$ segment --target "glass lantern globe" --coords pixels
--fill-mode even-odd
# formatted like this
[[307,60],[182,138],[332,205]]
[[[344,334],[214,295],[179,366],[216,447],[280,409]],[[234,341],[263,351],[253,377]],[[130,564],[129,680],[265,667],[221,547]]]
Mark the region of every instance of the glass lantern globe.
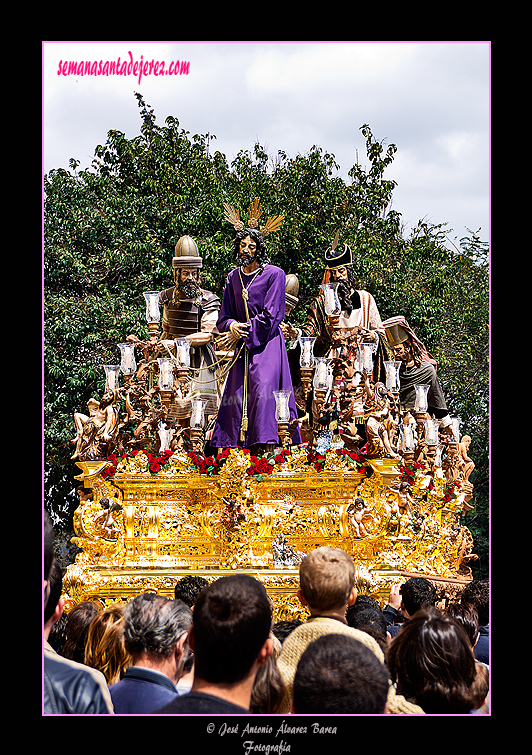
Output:
[[324,307],[326,315],[330,317],[338,317],[341,313],[341,306],[337,291],[339,283],[337,282],[330,282],[332,283],[321,284],[321,289],[323,290],[324,298]]
[[300,360],[300,367],[304,369],[308,369],[314,367],[314,357],[313,350],[316,339],[315,337],[309,337],[303,336],[299,338],[301,347]]
[[158,358],[159,370],[159,375],[158,386],[161,391],[170,391],[173,387],[174,382],[173,379],[173,359],[164,357],[162,358]]
[[109,390],[114,391],[119,389],[119,381],[120,365],[103,365],[104,370],[106,378],[105,383],[105,391]]
[[415,397],[414,412],[420,413],[424,413],[428,411],[428,392],[431,385],[425,384],[419,384],[415,386],[415,391],[416,395]]
[[281,390],[272,392],[276,401],[275,418],[277,423],[288,423],[290,420],[289,398],[292,391]]
[[125,375],[131,375],[136,372],[137,368],[134,351],[134,344],[127,342],[118,344],[121,354],[121,358],[120,371]]
[[185,339],[175,339],[174,343],[176,347],[176,363],[178,368],[181,369],[190,368],[190,342]]
[[157,323],[160,321],[160,317],[159,298],[160,292],[151,291],[143,293],[146,303],[146,319],[147,323]]

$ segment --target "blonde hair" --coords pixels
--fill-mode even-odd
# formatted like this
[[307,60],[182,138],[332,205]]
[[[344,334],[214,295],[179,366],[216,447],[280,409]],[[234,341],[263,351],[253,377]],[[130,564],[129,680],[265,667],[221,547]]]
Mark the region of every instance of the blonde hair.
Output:
[[89,627],[84,660],[84,664],[103,672],[109,686],[120,681],[127,667],[131,665],[131,657],[125,648],[123,634],[123,619],[124,605],[112,605],[96,614]]
[[355,581],[355,568],[352,558],[343,550],[327,546],[323,546],[312,551],[301,561],[299,573],[301,591],[310,608],[320,611],[336,609],[346,605]]

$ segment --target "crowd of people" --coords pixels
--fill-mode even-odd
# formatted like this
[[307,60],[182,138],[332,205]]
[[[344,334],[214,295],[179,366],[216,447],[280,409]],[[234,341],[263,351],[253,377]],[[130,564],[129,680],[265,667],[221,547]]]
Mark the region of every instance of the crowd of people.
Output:
[[373,597],[356,593],[354,560],[345,551],[332,547],[317,547],[300,562],[298,597],[309,618],[274,622],[271,601],[262,583],[250,575],[238,573],[208,581],[193,574],[177,582],[173,599],[150,592],[135,596],[126,603],[103,608],[90,600],[78,604],[67,613],[63,611],[62,574],[53,555],[53,530],[45,514],[44,541],[44,619],[43,714],[263,714],[349,714],[356,715],[403,714],[489,714],[489,580],[474,580],[466,586],[457,602],[438,608],[435,586],[427,579],[415,576],[392,588],[384,609]]

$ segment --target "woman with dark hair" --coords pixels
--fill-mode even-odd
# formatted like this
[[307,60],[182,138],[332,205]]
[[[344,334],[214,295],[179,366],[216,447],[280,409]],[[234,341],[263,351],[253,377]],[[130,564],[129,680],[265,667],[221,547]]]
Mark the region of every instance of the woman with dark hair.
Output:
[[390,644],[387,654],[387,662],[391,678],[397,687],[397,693],[421,707],[426,714],[469,714],[476,706],[477,700],[472,688],[476,680],[476,664],[471,645],[464,629],[453,619],[434,608],[428,608],[419,611],[407,622]]
[[75,606],[68,612],[67,619],[65,642],[61,654],[64,657],[79,663],[84,663],[85,652],[88,630],[93,618],[100,610],[99,606],[93,601],[83,601]]
[[[473,649],[473,653],[475,653],[475,647],[478,641],[480,634],[478,611],[474,605],[466,603],[456,603],[447,605],[445,614],[453,619],[464,628]],[[472,689],[478,691],[474,712],[486,713],[489,709],[488,695],[489,691],[489,672],[487,664],[476,659],[476,667],[477,677]]]
[[445,611],[445,615],[449,616],[463,627],[470,641],[472,648],[478,640],[479,628],[478,612],[474,606],[470,604],[449,604]]

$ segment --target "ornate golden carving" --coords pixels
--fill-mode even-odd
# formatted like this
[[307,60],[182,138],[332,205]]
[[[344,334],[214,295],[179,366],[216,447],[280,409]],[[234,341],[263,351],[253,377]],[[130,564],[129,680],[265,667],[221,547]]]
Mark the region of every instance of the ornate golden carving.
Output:
[[[409,572],[462,583],[472,578],[468,562],[475,558],[471,534],[459,521],[464,501],[459,482],[450,482],[421,463],[405,471],[393,459],[371,459],[365,469],[354,469],[330,450],[320,472],[309,465],[300,448],[266,475],[249,475],[250,455],[241,450],[231,450],[218,474],[200,474],[179,453],[170,458],[167,467],[156,474],[150,472],[141,454],[116,461],[114,477],[105,477],[106,469],[85,468],[84,484],[92,489],[93,499],[82,503],[74,514],[75,542],[82,549],[65,577],[65,591],[69,604],[93,595],[104,601],[124,600],[140,591],[153,590],[171,594],[179,572],[209,575],[245,570],[258,574],[275,600],[276,615],[286,617],[299,616],[301,608],[295,596],[298,586],[297,567],[304,554],[324,544],[345,549],[353,558],[358,570],[359,589],[382,598],[401,573]],[[401,497],[398,485],[401,475],[409,480],[408,493]]]

